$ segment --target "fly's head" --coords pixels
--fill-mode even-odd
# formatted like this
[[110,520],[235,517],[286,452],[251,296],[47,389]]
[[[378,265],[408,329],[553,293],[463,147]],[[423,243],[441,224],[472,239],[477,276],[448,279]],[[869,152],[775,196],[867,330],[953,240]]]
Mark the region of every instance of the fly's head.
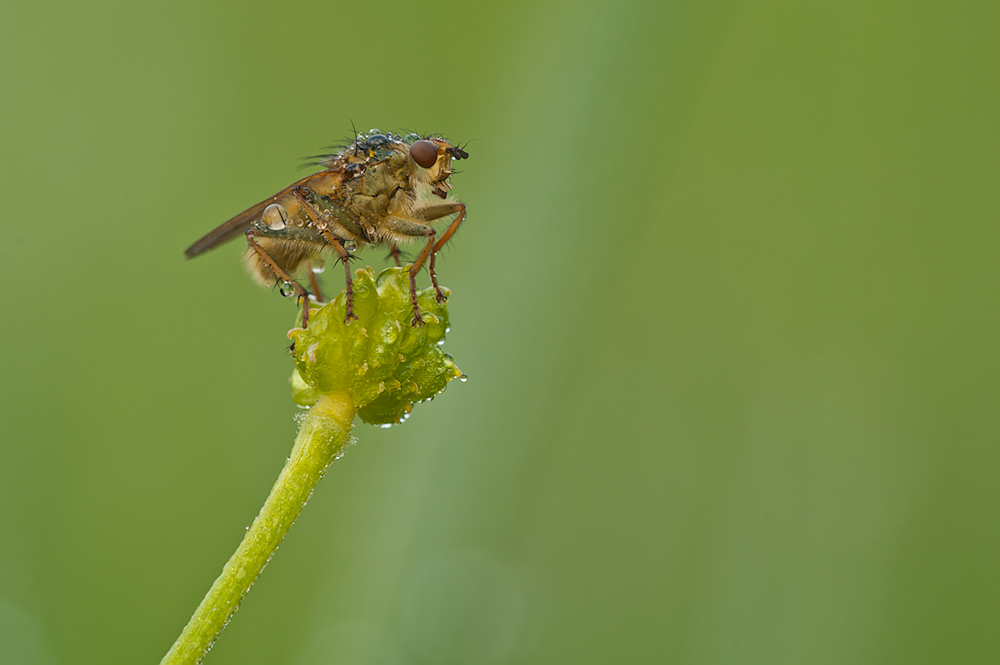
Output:
[[444,138],[437,136],[422,136],[413,132],[404,136],[373,129],[366,133],[358,133],[354,142],[344,146],[335,154],[322,156],[320,163],[331,169],[340,170],[347,181],[367,175],[372,177],[375,171],[385,171],[381,178],[390,177],[407,189],[427,189],[440,198],[446,198],[451,187],[448,181],[453,172],[451,161],[469,158],[463,146],[453,145]]
[[415,134],[410,134],[403,138],[408,145],[410,158],[415,167],[413,171],[412,180],[414,184],[424,184],[428,185],[432,193],[443,199],[447,197],[451,185],[448,181],[453,172],[451,164],[453,160],[458,160],[468,158],[468,153],[461,147],[452,145],[442,137],[431,136],[423,138]]

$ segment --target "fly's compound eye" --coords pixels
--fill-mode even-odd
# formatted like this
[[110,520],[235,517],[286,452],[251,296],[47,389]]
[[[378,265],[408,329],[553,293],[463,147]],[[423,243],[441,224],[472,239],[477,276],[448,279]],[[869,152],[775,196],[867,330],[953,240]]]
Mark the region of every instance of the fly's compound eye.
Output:
[[430,168],[437,162],[437,149],[431,141],[423,140],[414,142],[410,149],[410,154],[414,161],[420,166],[424,168]]

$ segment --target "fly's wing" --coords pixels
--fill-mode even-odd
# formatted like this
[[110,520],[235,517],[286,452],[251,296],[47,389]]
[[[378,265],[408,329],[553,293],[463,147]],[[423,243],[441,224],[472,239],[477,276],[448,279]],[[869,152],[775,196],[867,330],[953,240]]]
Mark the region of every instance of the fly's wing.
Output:
[[[292,191],[296,186],[303,186],[326,191],[339,180],[329,170],[311,175],[296,182],[272,196],[244,211],[221,225],[198,240],[185,250],[185,254],[188,259],[193,258],[231,239],[244,234],[253,222],[260,219],[265,208],[272,203],[278,202],[286,208],[293,215],[300,207]],[[313,182],[321,179],[331,180],[333,182]]]

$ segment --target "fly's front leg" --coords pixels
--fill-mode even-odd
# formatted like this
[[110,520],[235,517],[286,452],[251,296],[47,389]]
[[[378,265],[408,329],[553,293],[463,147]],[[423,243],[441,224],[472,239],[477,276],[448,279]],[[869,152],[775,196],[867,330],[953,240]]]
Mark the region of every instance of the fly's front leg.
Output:
[[306,197],[304,188],[296,187],[292,192],[311,221],[329,244],[333,247],[345,268],[346,286],[345,321],[349,323],[352,319],[357,320],[357,316],[353,311],[353,286],[349,262],[354,256],[347,251],[340,239],[333,233],[333,228],[349,238],[349,233],[341,225],[334,222],[330,224],[322,213],[311,204]]
[[[410,292],[410,297],[414,315],[411,325],[416,326],[422,326],[424,322],[420,313],[417,298],[415,281],[417,272],[429,253],[431,257],[429,269],[432,281],[436,286],[436,279],[434,275],[434,255],[433,250],[436,234],[433,228],[413,220],[396,216],[392,216],[385,218],[384,227],[389,231],[412,237],[428,237],[428,241],[420,253],[416,261],[411,266],[409,274]],[[437,292],[443,296],[438,286]]]
[[[418,216],[421,220],[432,221],[457,212],[458,216],[450,224],[442,236],[434,245],[431,252],[429,269],[432,283],[436,290],[436,298],[438,302],[443,302],[446,298],[436,279],[435,264],[436,254],[456,231],[460,223],[464,220],[466,208],[464,204],[457,202],[452,203],[429,206],[418,211]],[[424,259],[423,252],[414,265],[414,271],[419,270]]]
[[290,283],[297,294],[297,298],[301,299],[303,309],[302,322],[302,328],[306,328],[308,324],[309,304],[308,292],[284,270],[273,259],[253,238],[263,234],[256,227],[252,226],[247,229],[246,234],[247,240],[250,247],[264,263],[267,267],[277,278],[282,280],[286,283]]
[[435,253],[440,250],[456,231],[461,222],[465,219],[466,213],[466,207],[463,203],[457,202],[452,203],[428,206],[419,211],[418,218],[423,221],[433,221],[455,213],[459,213],[457,217],[452,221],[441,237],[436,243],[434,249]]

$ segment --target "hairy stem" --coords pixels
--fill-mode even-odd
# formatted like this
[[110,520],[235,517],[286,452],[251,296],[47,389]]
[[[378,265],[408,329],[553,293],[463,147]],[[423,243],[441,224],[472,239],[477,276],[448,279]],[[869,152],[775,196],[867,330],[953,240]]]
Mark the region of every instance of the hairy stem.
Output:
[[349,442],[356,407],[348,393],[341,392],[321,397],[307,414],[302,422],[291,454],[262,508],[242,541],[170,650],[162,660],[161,665],[194,665],[200,662],[230,619],[306,503],[329,465]]

